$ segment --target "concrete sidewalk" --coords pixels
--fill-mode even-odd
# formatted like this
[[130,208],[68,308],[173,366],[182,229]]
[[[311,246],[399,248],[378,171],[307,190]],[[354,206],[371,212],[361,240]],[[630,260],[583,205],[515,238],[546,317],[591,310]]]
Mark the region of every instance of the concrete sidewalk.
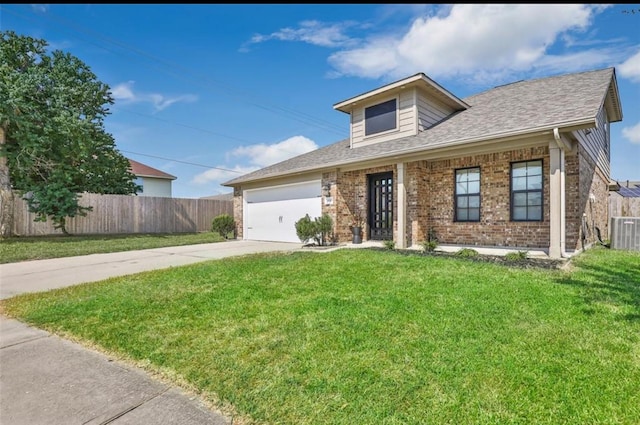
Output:
[[[104,355],[0,315],[0,425],[72,425],[97,424],[175,425],[232,424],[232,419],[206,408],[200,400],[150,377],[140,370],[115,361]],[[5,299],[22,293],[36,292],[145,271],[184,265],[214,259],[261,252],[290,251],[300,249],[302,244],[240,241],[94,255],[0,265],[0,298]]]

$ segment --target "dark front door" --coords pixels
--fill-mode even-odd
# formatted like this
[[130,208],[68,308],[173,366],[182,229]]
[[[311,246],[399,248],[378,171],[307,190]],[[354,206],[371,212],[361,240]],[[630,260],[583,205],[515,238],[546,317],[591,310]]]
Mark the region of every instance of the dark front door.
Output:
[[369,176],[369,208],[368,221],[370,232],[369,239],[374,240],[389,240],[393,239],[393,173],[376,174]]

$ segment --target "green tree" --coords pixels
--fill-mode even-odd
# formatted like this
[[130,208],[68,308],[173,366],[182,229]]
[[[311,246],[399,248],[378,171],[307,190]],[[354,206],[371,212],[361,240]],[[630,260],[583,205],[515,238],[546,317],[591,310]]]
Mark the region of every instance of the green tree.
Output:
[[27,200],[30,211],[35,213],[39,222],[51,218],[55,227],[66,233],[66,218],[85,214],[92,209],[79,204],[82,192],[106,194],[134,194],[140,189],[134,182],[135,177],[129,170],[128,160],[116,149],[114,138],[104,130],[104,119],[109,113],[108,106],[114,103],[109,86],[99,81],[89,67],[78,58],[59,50],[48,52],[46,40],[19,35],[12,31],[0,31],[0,193],[0,236],[9,236],[12,228],[10,210],[13,190]]

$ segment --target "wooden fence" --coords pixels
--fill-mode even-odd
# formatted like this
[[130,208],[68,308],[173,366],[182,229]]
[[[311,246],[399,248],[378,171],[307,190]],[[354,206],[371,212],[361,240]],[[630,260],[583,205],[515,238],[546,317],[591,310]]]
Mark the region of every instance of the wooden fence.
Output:
[[609,217],[640,217],[640,198],[636,197],[609,196]]
[[[126,195],[104,195],[85,193],[80,197],[80,205],[94,207],[86,216],[68,218],[66,228],[70,234],[95,234],[192,233],[210,231],[212,219],[221,214],[233,215],[233,200],[193,199],[169,198]],[[33,222],[36,216],[28,211],[27,203],[18,196],[14,196],[13,231],[15,236],[29,236],[62,234],[60,230],[54,229],[52,222]]]

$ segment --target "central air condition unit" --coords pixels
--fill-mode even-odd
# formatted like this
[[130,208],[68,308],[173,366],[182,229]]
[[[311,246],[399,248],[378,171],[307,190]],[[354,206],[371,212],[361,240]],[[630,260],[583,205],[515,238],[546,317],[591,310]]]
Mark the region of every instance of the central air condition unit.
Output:
[[640,251],[640,217],[611,217],[611,249],[620,249]]

